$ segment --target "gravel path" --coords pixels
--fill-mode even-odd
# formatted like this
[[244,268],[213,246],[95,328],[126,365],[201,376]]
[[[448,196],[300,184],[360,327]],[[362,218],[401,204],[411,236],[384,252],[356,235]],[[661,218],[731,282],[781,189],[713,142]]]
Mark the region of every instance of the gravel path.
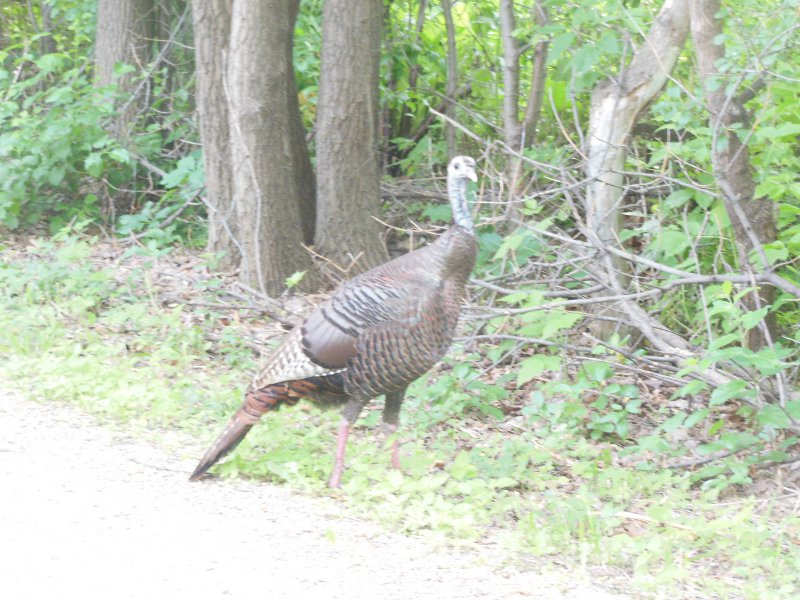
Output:
[[0,596],[11,599],[99,598],[157,600],[231,598],[246,600],[253,598],[379,599],[383,600],[430,599],[621,599],[580,583],[577,573],[558,576],[508,571],[498,572],[479,562],[481,554],[436,554],[422,541],[388,533],[375,526],[351,518],[335,499],[302,497],[276,486],[240,481],[188,483],[185,478],[194,465],[193,461],[95,424],[92,419],[69,407],[43,405],[0,393]]

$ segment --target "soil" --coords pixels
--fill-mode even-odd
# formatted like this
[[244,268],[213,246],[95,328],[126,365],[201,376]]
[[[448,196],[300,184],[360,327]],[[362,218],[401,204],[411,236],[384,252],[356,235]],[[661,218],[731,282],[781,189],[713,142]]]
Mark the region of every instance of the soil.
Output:
[[62,598],[165,599],[250,598],[395,599],[617,599],[626,598],[597,589],[583,568],[542,573],[501,564],[491,549],[478,547],[467,552],[437,551],[423,540],[400,536],[349,516],[346,507],[335,498],[308,498],[269,484],[242,480],[186,482],[201,448],[179,437],[153,444],[125,432],[112,430],[70,406],[38,404],[0,391],[0,516],[0,587],[3,597],[16,600]]

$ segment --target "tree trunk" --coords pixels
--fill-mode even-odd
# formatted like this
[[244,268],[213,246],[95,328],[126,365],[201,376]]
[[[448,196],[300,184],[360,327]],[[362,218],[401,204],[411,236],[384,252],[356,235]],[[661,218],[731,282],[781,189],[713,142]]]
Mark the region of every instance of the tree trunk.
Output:
[[[454,23],[452,16],[452,9],[450,0],[441,0],[446,27],[447,43],[447,55],[446,102],[446,108],[444,114],[451,119],[455,121],[455,98],[458,85],[458,65]],[[448,120],[445,124],[445,135],[448,157],[448,161],[457,156],[456,137],[456,131],[453,123]]]
[[[739,260],[741,269],[752,269],[751,263],[757,263],[757,271],[769,268],[762,244],[775,241],[777,234],[774,204],[766,198],[754,198],[755,188],[747,146],[742,143],[735,130],[748,131],[748,117],[741,98],[728,93],[726,84],[716,65],[726,56],[724,42],[720,39],[723,33],[722,22],[716,17],[720,9],[720,0],[696,0],[691,3],[691,27],[700,79],[704,82],[706,103],[709,111],[712,134],[711,156],[714,174],[732,225],[739,252]],[[753,351],[763,347],[773,339],[776,331],[774,315],[770,313],[762,326],[749,329],[747,344]],[[775,297],[775,288],[765,285],[757,293],[749,294],[744,300],[749,311],[773,304]]]
[[[516,28],[516,17],[512,0],[500,0],[500,18],[501,34],[503,45],[503,120],[504,142],[514,150],[520,151],[525,147],[531,146],[535,139],[535,131],[541,110],[546,76],[546,65],[549,43],[545,40],[539,42],[535,45],[531,87],[527,100],[524,119],[519,119],[520,105],[519,80],[520,62],[523,52],[521,45],[513,35]],[[539,27],[544,27],[549,22],[548,9],[538,0],[533,8],[535,21]]]
[[39,40],[42,55],[56,52],[56,46],[54,38],[52,36],[53,31],[52,14],[51,16],[52,8],[50,3],[46,2],[42,2],[40,6],[41,16],[41,30],[42,36]]
[[[647,37],[630,62],[617,77],[605,79],[593,91],[591,101],[586,170],[589,181],[586,200],[586,217],[589,230],[596,236],[595,242],[601,247],[606,244],[618,245],[622,220],[621,203],[624,196],[624,177],[622,173],[626,159],[628,138],[641,113],[663,88],[687,38],[689,25],[688,0],[666,0],[657,16]],[[620,290],[626,286],[625,265],[621,259],[606,255],[606,266],[610,278]],[[606,338],[612,333],[613,323],[596,321],[595,334]],[[615,312],[614,307],[609,307],[609,312]]]
[[323,12],[321,71],[317,126],[317,180],[320,199],[317,212],[316,251],[348,271],[348,276],[384,262],[387,258],[379,224],[374,218],[380,214],[378,133],[379,129],[379,71],[383,0],[325,0]]
[[[547,73],[547,59],[549,47],[549,42],[545,38],[536,44],[534,51],[534,58],[532,66],[532,81],[522,126],[523,142],[525,146],[532,146],[536,139],[536,131],[542,107]],[[549,15],[546,7],[541,0],[537,0],[534,6],[534,17],[537,24],[541,29],[549,23]]]
[[[293,44],[287,47],[287,55],[286,59],[291,67],[287,74],[288,79],[286,89],[287,96],[286,100],[289,108],[290,146],[292,154],[293,171],[297,193],[297,201],[300,207],[301,223],[304,243],[309,246],[314,244],[316,225],[316,181],[306,143],[306,131],[303,125],[299,104],[296,80],[293,64]],[[296,21],[300,5],[300,0],[291,0],[290,5],[291,36],[293,40],[294,25]]]
[[301,247],[304,239],[302,220],[304,197],[309,186],[300,186],[300,180],[312,178],[298,157],[304,150],[297,149],[297,124],[292,121],[299,117],[296,91],[291,57],[294,25],[299,0],[265,0],[259,2],[233,1],[231,40],[228,62],[229,120],[233,174],[233,197],[239,224],[238,232],[242,255],[240,276],[243,281],[265,293],[276,294],[285,288],[285,279],[294,272],[312,269],[310,255]]
[[[414,119],[411,107],[404,103],[399,110],[398,125],[396,130],[391,137],[409,137]],[[427,0],[419,0],[415,28],[414,47],[417,48],[421,47],[421,37],[425,22],[427,4]],[[413,58],[414,62],[410,66],[408,78],[408,94],[413,97],[417,90],[417,81],[420,74],[421,68],[419,57],[415,54]]]
[[[546,78],[547,54],[549,45],[547,41],[539,41],[535,47],[532,71],[532,80],[523,120],[519,119],[520,105],[519,81],[520,59],[524,50],[513,34],[516,29],[516,18],[513,1],[509,0],[501,0],[500,7],[501,36],[503,43],[503,75],[504,85],[503,108],[503,122],[504,142],[510,148],[518,152],[532,145],[535,139],[535,132],[541,110]],[[524,177],[522,160],[515,156],[510,156],[505,169],[506,186],[509,200],[506,206],[506,223],[519,222],[522,218],[517,202],[520,184]],[[549,22],[546,8],[537,0],[534,6],[534,18],[538,26],[543,27]]]
[[520,150],[520,123],[518,118],[519,102],[519,63],[520,51],[518,43],[512,34],[516,28],[516,19],[512,0],[500,0],[500,25],[503,48],[503,130],[505,143],[514,150]]
[[[114,67],[119,63],[129,64],[141,70],[149,62],[152,39],[151,31],[153,4],[152,0],[99,0],[97,11],[97,25],[95,49],[96,81],[99,86],[106,86],[116,81],[118,90],[124,95],[133,91],[134,82],[132,72],[114,78]],[[126,139],[140,107],[137,103],[123,99],[113,126],[115,136],[119,139]]]
[[241,257],[237,244],[238,225],[233,200],[232,172],[228,106],[226,95],[226,58],[230,39],[232,0],[192,0],[196,83],[196,102],[203,153],[205,178],[206,202],[208,209],[208,235],[207,250],[212,254],[225,253],[224,257],[220,264],[221,268],[231,268],[239,264]]

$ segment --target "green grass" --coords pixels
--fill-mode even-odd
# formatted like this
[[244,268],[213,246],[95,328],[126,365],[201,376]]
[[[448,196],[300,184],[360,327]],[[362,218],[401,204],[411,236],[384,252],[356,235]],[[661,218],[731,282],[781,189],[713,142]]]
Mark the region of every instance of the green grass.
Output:
[[[386,440],[379,431],[380,407],[367,411],[348,449],[348,464],[342,492],[330,492],[323,486],[331,466],[337,412],[322,412],[307,404],[266,416],[217,473],[273,480],[312,494],[335,494],[355,514],[381,523],[390,529],[428,537],[432,542],[458,546],[489,540],[499,543],[509,561],[578,565],[604,574],[636,597],[796,598],[800,574],[800,521],[790,499],[746,497],[693,487],[687,474],[659,469],[644,471],[621,465],[618,447],[581,436],[569,427],[519,416],[504,421],[490,405],[494,390],[464,386],[470,368],[455,364],[453,369],[436,372],[412,387],[403,415],[403,473],[390,470]],[[39,401],[68,403],[136,429],[155,427],[179,428],[205,443],[211,441],[238,403],[256,360],[247,344],[245,322],[201,308],[161,303],[146,260],[120,273],[93,259],[94,244],[74,238],[58,243],[43,243],[29,252],[3,251],[0,270],[0,380]],[[214,285],[197,293],[212,294]]]

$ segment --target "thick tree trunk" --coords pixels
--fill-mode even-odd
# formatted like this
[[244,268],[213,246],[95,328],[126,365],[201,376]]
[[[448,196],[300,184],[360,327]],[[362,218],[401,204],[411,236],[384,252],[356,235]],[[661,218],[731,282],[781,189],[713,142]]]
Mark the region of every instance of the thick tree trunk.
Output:
[[[628,138],[641,113],[663,88],[688,36],[689,22],[688,0],[666,0],[657,16],[647,37],[630,62],[617,77],[607,79],[600,83],[593,92],[591,101],[586,173],[589,179],[586,200],[586,213],[588,228],[595,234],[597,243],[618,245],[622,218],[621,204],[624,196],[624,181],[623,170],[626,158]],[[624,263],[619,259],[606,256],[608,275],[620,290],[627,285]],[[595,328],[596,334],[605,338],[612,333],[613,323],[598,321]],[[613,307],[609,307],[609,312],[615,312]]]
[[[749,127],[747,112],[740,97],[730,95],[716,64],[725,57],[725,46],[721,39],[723,32],[722,23],[716,16],[720,9],[720,0],[696,0],[691,3],[691,26],[699,75],[705,86],[705,96],[710,118],[713,144],[711,152],[714,174],[733,228],[740,255],[741,269],[750,269],[753,262],[758,270],[768,269],[762,244],[774,241],[777,234],[774,204],[767,199],[754,198],[755,188],[747,146],[742,143],[735,130],[746,131]],[[775,333],[774,316],[770,314],[762,326],[749,330],[747,344],[751,349],[756,350],[766,345]],[[773,304],[776,290],[770,286],[764,286],[756,293],[748,295],[745,300],[748,310],[755,310]]]
[[199,129],[203,150],[206,196],[208,211],[208,237],[207,250],[212,254],[225,253],[220,265],[223,269],[238,266],[241,256],[237,243],[238,226],[233,200],[233,192],[228,107],[226,95],[226,60],[230,37],[232,0],[192,0],[196,83],[196,103],[199,122]]
[[320,89],[317,125],[317,178],[319,197],[316,225],[316,251],[343,268],[351,267],[348,276],[376,265],[387,259],[379,223],[373,218],[380,215],[378,134],[379,130],[379,69],[383,6],[382,0],[325,0],[323,12],[323,21]]
[[[148,63],[150,56],[153,0],[99,0],[97,11],[97,27],[95,49],[96,81],[99,86],[106,86],[116,81],[119,90],[122,94],[133,92],[133,75],[129,73],[114,79],[114,68],[116,64],[121,63],[132,65],[140,70]],[[120,140],[128,137],[131,127],[140,107],[138,103],[124,100],[114,123],[114,133]]]
[[265,293],[276,294],[285,288],[285,278],[295,272],[313,268],[310,257],[303,247],[302,196],[309,189],[300,185],[302,179],[311,177],[297,157],[303,151],[296,149],[299,111],[296,92],[291,58],[294,23],[299,0],[264,0],[259,2],[233,1],[230,51],[228,60],[229,120],[233,174],[233,197],[239,224],[238,232],[242,253],[240,276],[243,281]]

